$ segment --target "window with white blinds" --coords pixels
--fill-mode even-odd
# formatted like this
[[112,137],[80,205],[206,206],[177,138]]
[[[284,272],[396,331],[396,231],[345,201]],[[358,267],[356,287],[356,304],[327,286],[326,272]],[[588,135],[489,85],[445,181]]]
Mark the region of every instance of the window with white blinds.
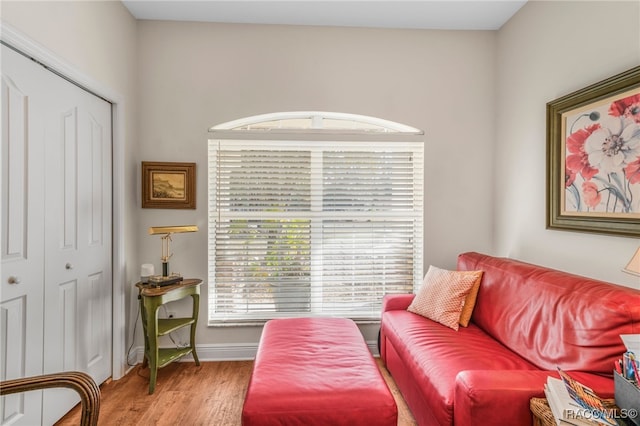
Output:
[[259,323],[272,318],[298,316],[339,316],[361,321],[379,321],[382,297],[388,293],[410,293],[422,279],[423,209],[423,144],[418,142],[271,141],[209,140],[209,321],[213,324]]

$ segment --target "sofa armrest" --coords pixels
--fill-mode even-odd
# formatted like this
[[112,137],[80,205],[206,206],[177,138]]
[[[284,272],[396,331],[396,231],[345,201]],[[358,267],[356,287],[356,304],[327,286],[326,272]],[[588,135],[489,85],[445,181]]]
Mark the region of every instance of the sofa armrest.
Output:
[[[454,400],[454,425],[492,424],[511,425],[518,426],[532,424],[532,415],[530,411],[529,401],[533,397],[545,398],[544,387],[548,376],[559,377],[555,371],[533,370],[468,370],[457,373]],[[572,371],[568,373],[575,379],[594,390],[597,395],[603,398],[612,398],[614,393],[612,379],[593,374]]]
[[382,312],[394,310],[406,310],[409,306],[415,296],[414,294],[388,294],[383,297],[382,304]]
[[384,296],[383,295],[381,313],[381,327],[378,336],[378,350],[380,355],[386,366],[387,359],[386,346],[386,340],[384,326],[384,312],[407,310],[407,309],[416,295],[410,293],[408,294],[388,294]]

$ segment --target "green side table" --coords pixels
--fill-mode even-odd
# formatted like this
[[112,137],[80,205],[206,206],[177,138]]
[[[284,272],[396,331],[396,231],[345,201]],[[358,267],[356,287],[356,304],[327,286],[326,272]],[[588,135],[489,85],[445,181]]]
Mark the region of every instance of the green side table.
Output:
[[[158,369],[163,367],[180,358],[191,353],[195,361],[196,365],[200,365],[196,352],[195,341],[195,335],[199,309],[200,279],[185,279],[178,283],[161,287],[157,287],[147,284],[139,283],[135,284],[139,291],[140,309],[145,339],[145,364],[148,360],[150,372],[149,394],[154,394]],[[163,319],[158,319],[158,308],[165,303],[182,299],[191,295],[193,302],[192,317],[187,317]],[[180,348],[158,348],[159,336],[166,335],[185,326],[190,326],[190,341],[188,346]]]

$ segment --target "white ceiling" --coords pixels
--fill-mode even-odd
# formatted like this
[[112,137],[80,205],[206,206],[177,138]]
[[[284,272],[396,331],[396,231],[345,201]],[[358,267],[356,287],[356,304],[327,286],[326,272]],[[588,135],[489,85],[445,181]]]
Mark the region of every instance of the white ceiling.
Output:
[[349,1],[337,0],[286,0],[282,1],[262,0],[122,0],[124,4],[135,18],[145,20],[199,21],[206,22],[268,24],[335,26],[386,28],[473,30],[497,30],[525,4],[527,0],[385,0],[353,0]]

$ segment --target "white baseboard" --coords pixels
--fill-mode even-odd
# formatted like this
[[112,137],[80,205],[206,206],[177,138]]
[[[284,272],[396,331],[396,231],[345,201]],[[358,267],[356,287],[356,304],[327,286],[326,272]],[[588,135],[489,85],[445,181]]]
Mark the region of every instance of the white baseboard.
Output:
[[[228,361],[251,360],[255,358],[258,347],[258,343],[252,344],[210,344],[196,345],[198,357],[200,361]],[[129,364],[136,364],[142,362],[144,353],[144,347],[140,346],[131,349],[128,359]],[[367,345],[374,357],[378,357],[377,341],[367,341]],[[180,359],[181,362],[193,362],[193,358],[190,354]]]

